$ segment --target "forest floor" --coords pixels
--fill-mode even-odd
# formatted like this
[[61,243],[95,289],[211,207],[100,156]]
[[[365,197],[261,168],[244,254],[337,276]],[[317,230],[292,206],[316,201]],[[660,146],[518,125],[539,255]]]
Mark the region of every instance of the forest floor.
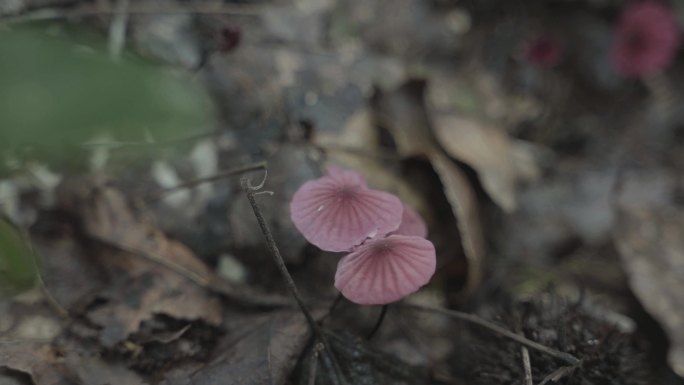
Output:
[[[0,82],[13,81],[0,95],[0,150],[7,165],[0,167],[0,375],[1,385],[136,384],[186,385],[387,384],[529,385],[556,384],[684,385],[684,124],[683,63],[674,52],[658,70],[636,75],[616,67],[614,52],[623,12],[633,4],[615,0],[520,1],[498,0],[320,0],[168,1],[0,0]],[[291,222],[290,200],[301,185],[324,174],[330,164],[360,172],[371,187],[394,193],[424,217],[437,255],[437,269],[429,284],[413,295],[386,307],[357,305],[339,296],[333,282],[340,255],[310,245]],[[265,239],[239,178],[264,183],[255,199],[314,325],[298,307]],[[81,55],[99,51],[119,69],[140,61],[152,72],[116,79],[117,68],[93,71],[59,58],[61,45]],[[159,73],[189,82],[180,87],[159,79],[148,96],[142,83]],[[11,147],[34,120],[44,131],[29,131],[29,151]],[[115,124],[129,127],[126,138],[93,135]],[[12,74],[11,59],[29,52],[21,76]],[[682,20],[682,3],[665,4],[675,24]],[[31,36],[10,50],[13,34],[27,29]],[[54,78],[59,97],[42,97]],[[161,123],[178,125],[173,134],[155,130]],[[193,120],[203,101],[212,107]],[[33,144],[45,132],[47,144]],[[80,129],[95,121],[96,130]]]

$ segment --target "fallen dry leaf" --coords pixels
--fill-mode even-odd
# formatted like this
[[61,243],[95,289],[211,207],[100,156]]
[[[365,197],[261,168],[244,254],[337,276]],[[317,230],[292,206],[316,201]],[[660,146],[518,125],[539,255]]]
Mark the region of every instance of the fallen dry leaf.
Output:
[[503,131],[474,118],[464,116],[460,114],[433,114],[433,128],[441,146],[453,157],[473,167],[478,174],[484,188],[494,201],[507,212],[513,211],[516,207],[516,186],[519,181],[528,177],[535,177],[539,172],[527,146],[519,145],[514,141]]
[[440,153],[436,152],[430,155],[431,164],[442,182],[445,194],[450,203],[455,216],[461,237],[462,246],[468,262],[468,278],[464,292],[469,293],[478,286],[481,278],[482,262],[485,255],[485,244],[477,199],[474,191],[463,171],[449,159]]
[[619,210],[614,237],[632,288],[642,304],[662,325],[670,339],[670,349],[667,357],[670,365],[677,374],[684,377],[684,296],[684,227],[684,210],[673,208],[643,208],[623,208]]
[[122,363],[106,361],[96,355],[90,354],[85,352],[80,349],[67,349],[65,353],[64,361],[65,365],[69,367],[81,384],[113,384],[139,385],[148,384],[140,376],[131,370],[125,367]]
[[63,183],[58,186],[56,193],[61,207],[70,211],[80,220],[82,230],[95,240],[118,247],[122,250],[140,254],[161,264],[173,264],[185,270],[187,274],[202,282],[210,281],[210,271],[188,248],[179,242],[169,239],[157,228],[141,207],[135,207],[122,193],[112,186],[105,178],[79,176],[65,179]]
[[217,326],[222,319],[220,302],[217,297],[209,293],[203,286],[209,286],[214,276],[189,249],[179,242],[168,239],[140,211],[136,211],[129,201],[117,190],[101,179],[82,177],[66,179],[56,190],[62,208],[71,211],[79,220],[81,230],[89,237],[102,243],[106,247],[94,248],[103,267],[109,276],[111,284],[96,295],[103,302],[89,309],[88,318],[101,327],[100,342],[106,347],[113,347],[138,329],[143,321],[152,319],[155,314],[165,314],[177,319],[195,320],[200,319]]
[[63,349],[58,348],[51,344],[16,341],[0,345],[0,368],[6,367],[12,370],[27,374],[35,385],[114,384],[141,385],[145,383],[138,375],[120,364],[106,361],[97,355],[89,353],[83,347],[68,346]]
[[446,196],[457,222],[463,248],[468,264],[468,275],[464,293],[470,292],[479,284],[481,272],[481,264],[485,254],[485,246],[476,194],[463,171],[443,153],[432,133],[424,101],[425,81],[410,81],[401,87],[388,93],[379,93],[375,96],[374,104],[378,122],[392,134],[400,154],[406,157],[418,156],[427,158],[440,179]]
[[65,367],[57,363],[58,359],[56,353],[49,343],[36,343],[17,341],[15,342],[0,342],[0,367],[6,367],[10,369],[24,373],[30,376],[35,385],[68,385],[72,384],[66,375],[67,371]]
[[406,157],[415,156],[424,156],[439,149],[430,130],[428,118],[423,101],[426,83],[421,80],[410,80],[394,91],[376,93],[372,101],[377,122],[383,128],[388,130],[394,139],[399,154]]
[[179,368],[171,371],[163,385],[211,385],[220,383],[226,385],[284,385],[310,337],[309,326],[300,311],[282,311],[269,314],[262,313],[246,317],[242,314],[238,314],[231,324],[230,319],[226,327],[229,331],[215,351],[215,359],[201,368]]
[[212,325],[219,325],[222,318],[220,301],[201,287],[192,284],[182,277],[164,268],[144,260],[133,260],[120,253],[103,250],[102,253],[111,253],[106,256],[112,259],[129,259],[114,270],[123,273],[109,288],[98,294],[98,299],[106,303],[95,306],[88,312],[87,317],[96,324],[101,326],[100,341],[104,347],[111,347],[125,340],[130,334],[139,330],[142,322],[153,319],[156,314],[164,314],[176,319],[189,320],[201,319]]
[[485,190],[500,207],[509,213],[517,207],[516,186],[520,181],[537,178],[540,172],[530,144],[511,138],[504,128],[514,126],[538,113],[538,109],[531,100],[522,96],[513,97],[506,94],[496,79],[490,74],[478,68],[455,72],[437,67],[429,70],[429,86],[427,90],[427,107],[435,135],[439,143],[450,156],[469,165],[476,171]]
[[[343,375],[346,384],[371,384],[418,385],[428,383],[429,373],[426,367],[408,364],[392,355],[376,350],[367,342],[355,336],[345,333],[338,334],[327,332],[327,338]],[[321,354],[318,356],[319,360],[315,373],[315,379],[311,377],[312,354],[310,350],[302,357],[307,360],[300,375],[300,384],[309,384],[314,382],[321,385],[333,385],[338,383],[329,370],[326,370]]]
[[91,301],[94,295],[107,286],[108,277],[96,255],[89,254],[87,249],[76,237],[74,226],[61,215],[54,213],[43,213],[36,224],[31,230],[31,240],[38,257],[40,255],[42,275],[46,288],[61,306],[68,310],[77,312]]

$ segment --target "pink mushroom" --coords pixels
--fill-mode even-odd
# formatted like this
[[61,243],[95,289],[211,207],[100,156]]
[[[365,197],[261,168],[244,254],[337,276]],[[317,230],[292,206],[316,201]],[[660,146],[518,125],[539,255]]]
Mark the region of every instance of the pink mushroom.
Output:
[[295,194],[290,206],[292,220],[297,228],[309,242],[326,251],[352,251],[339,261],[334,284],[346,298],[358,304],[385,304],[396,301],[416,291],[422,286],[428,283],[435,271],[436,257],[433,244],[424,238],[427,234],[427,228],[423,220],[417,212],[404,204],[394,195],[368,188],[364,179],[355,172],[336,167],[328,168],[328,175],[302,185]]
[[654,74],[659,72],[669,65],[673,58],[680,42],[679,29],[672,10],[665,5],[654,1],[643,1],[630,4],[624,10],[617,25],[611,52],[611,60],[618,72],[625,76],[634,77],[642,77]]
[[415,236],[391,235],[385,238],[369,240],[354,251],[340,260],[335,277],[335,287],[350,301],[360,304],[372,305],[385,304],[396,301],[414,292],[427,283],[435,272],[436,264],[435,249],[431,242],[423,238]]
[[428,233],[427,226],[422,218],[415,210],[408,206],[404,204],[403,207],[403,213],[400,226],[397,230],[392,233],[398,235],[405,235],[416,236],[425,238]]
[[357,173],[332,166],[328,171],[328,175],[305,183],[295,194],[290,205],[292,220],[296,227],[309,242],[326,251],[348,251],[368,238],[381,237],[397,229],[401,222],[403,207],[400,199],[391,194],[368,188],[364,179]]

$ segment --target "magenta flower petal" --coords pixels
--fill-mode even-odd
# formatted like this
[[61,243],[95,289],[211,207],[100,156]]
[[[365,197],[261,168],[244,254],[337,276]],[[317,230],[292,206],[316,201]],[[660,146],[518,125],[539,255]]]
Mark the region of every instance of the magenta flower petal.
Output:
[[400,225],[403,211],[402,203],[396,196],[380,191],[369,189],[360,175],[355,172],[334,167],[329,169],[329,175],[306,183],[295,193],[290,205],[292,222],[309,242],[326,251],[348,251],[368,238],[385,235],[397,229]]
[[404,209],[401,223],[399,227],[393,234],[399,235],[416,236],[425,238],[428,233],[427,226],[421,216],[414,210],[410,207],[404,204]]
[[431,242],[421,237],[398,235],[391,235],[386,238],[369,240],[354,251],[340,260],[335,277],[335,287],[350,301],[360,304],[385,304],[396,301],[416,291],[421,287],[429,282],[436,269],[436,258],[434,246]]
[[615,67],[622,75],[640,77],[654,74],[663,70],[673,59],[680,41],[679,30],[677,23],[674,17],[674,12],[665,5],[654,1],[635,2],[626,7],[621,16],[616,30],[613,45],[611,49],[611,59]]

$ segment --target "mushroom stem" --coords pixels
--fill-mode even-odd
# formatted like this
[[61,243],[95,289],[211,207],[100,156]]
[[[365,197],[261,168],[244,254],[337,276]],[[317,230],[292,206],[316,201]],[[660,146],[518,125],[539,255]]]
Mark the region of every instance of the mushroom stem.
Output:
[[387,313],[388,309],[389,306],[387,304],[382,306],[381,311],[375,324],[373,328],[368,334],[366,337],[366,340],[370,340],[376,334],[383,322]]

